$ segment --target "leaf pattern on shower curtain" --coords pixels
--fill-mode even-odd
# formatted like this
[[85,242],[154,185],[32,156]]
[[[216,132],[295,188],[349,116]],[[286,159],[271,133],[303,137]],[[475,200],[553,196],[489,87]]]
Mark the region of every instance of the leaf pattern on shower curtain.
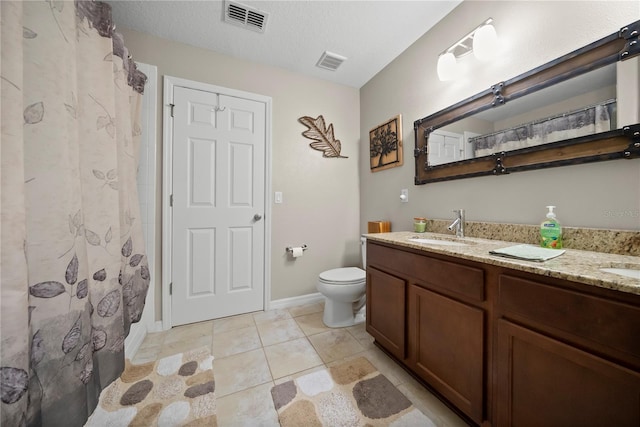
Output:
[[77,101],[73,92],[71,92],[71,103],[64,103],[65,108],[72,118],[76,119],[77,117]]
[[87,242],[91,245],[95,246],[99,246],[101,245],[101,241],[100,236],[96,233],[86,228],[85,229],[85,237]]
[[132,256],[129,262],[129,265],[132,267],[136,267],[142,260],[144,256],[145,255],[140,254],[136,254]]
[[82,299],[87,297],[88,293],[88,281],[89,280],[85,279],[78,283],[78,285],[76,289],[76,296],[78,299]]
[[111,138],[115,138],[115,124],[113,116],[109,112],[106,107],[93,96],[94,95],[89,94],[89,96],[103,111],[107,115],[101,115],[97,117],[96,122],[96,130],[104,129]]
[[28,39],[33,39],[37,37],[37,33],[32,30],[28,28],[23,26],[23,38]]
[[83,344],[83,345],[75,356],[74,361],[82,361],[84,360],[91,355],[91,347],[92,343],[88,342],[87,342]]
[[83,368],[79,376],[80,381],[84,384],[86,385],[89,381],[90,380],[93,373],[93,359],[89,358]]
[[59,282],[55,281],[47,281],[38,283],[29,287],[29,293],[33,296],[39,298],[52,298],[66,292],[63,284]]
[[124,341],[131,324],[141,317],[150,278],[140,221],[136,181],[140,98],[145,78],[121,52],[128,52],[120,45],[114,47],[110,6],[104,2],[48,0],[44,2],[0,2],[2,69],[3,107],[0,112],[2,123],[1,191],[2,265],[12,265],[0,271],[2,360],[0,366],[1,425],[48,425],[83,426],[101,390],[121,374],[124,364]]
[[81,212],[80,208],[73,216],[69,213],[69,229],[71,234],[76,236],[80,234],[80,228],[82,224]]
[[119,88],[124,88],[127,84],[127,74],[128,74],[124,68],[118,70],[117,66],[118,65],[114,63],[114,81],[115,85]]
[[28,386],[28,375],[25,370],[11,367],[0,367],[0,380],[2,385],[1,392],[1,398],[2,402],[9,404],[17,402],[23,395],[26,391]]
[[67,354],[73,350],[78,344],[81,336],[81,329],[80,316],[65,336],[62,342],[62,349],[63,353]]
[[98,351],[102,349],[106,345],[107,339],[107,335],[106,331],[100,328],[94,328],[92,331],[92,343],[94,351]]
[[77,280],[78,274],[78,259],[76,254],[74,254],[74,255],[71,261],[70,261],[65,274],[65,279],[68,284],[71,285],[75,284]]
[[107,171],[106,173],[100,170],[95,169],[92,171],[94,176],[99,180],[104,181],[104,186],[108,186],[114,190],[118,190],[117,181],[118,174],[115,168]]
[[60,32],[65,41],[68,42],[68,40],[64,33],[56,14],[56,10],[59,13],[64,10],[64,1],[60,0],[45,0],[50,4],[51,13]]
[[131,237],[129,237],[123,246],[121,252],[124,257],[128,257],[131,255],[132,249],[132,242]]
[[40,362],[44,359],[45,355],[44,341],[40,332],[40,329],[32,336],[31,351],[31,364],[33,368],[37,367]]
[[42,101],[30,105],[25,109],[23,115],[25,124],[36,124],[42,121],[44,116],[44,105]]
[[100,269],[102,270],[96,271],[93,275],[93,279],[96,281],[102,282],[102,281],[106,280],[107,274],[105,269]]
[[116,289],[112,291],[104,297],[100,301],[97,306],[97,312],[99,316],[104,317],[111,317],[116,313],[120,306],[120,302],[121,296],[120,291]]
[[8,79],[3,76],[0,76],[0,80],[2,80],[6,82],[12,86],[16,89],[20,91],[21,90],[20,87],[15,84],[15,83]]

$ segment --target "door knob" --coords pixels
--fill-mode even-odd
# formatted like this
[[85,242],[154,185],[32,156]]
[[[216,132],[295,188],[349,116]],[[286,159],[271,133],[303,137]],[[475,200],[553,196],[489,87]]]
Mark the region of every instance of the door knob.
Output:
[[262,219],[262,216],[259,214],[255,214],[253,218],[256,221],[258,221]]

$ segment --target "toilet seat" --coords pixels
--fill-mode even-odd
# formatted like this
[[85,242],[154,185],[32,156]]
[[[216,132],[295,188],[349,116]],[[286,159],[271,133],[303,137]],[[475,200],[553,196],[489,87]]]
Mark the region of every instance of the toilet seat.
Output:
[[319,282],[331,285],[347,285],[360,284],[366,281],[366,272],[360,268],[354,267],[348,267],[344,268],[339,268],[325,271],[319,274]]

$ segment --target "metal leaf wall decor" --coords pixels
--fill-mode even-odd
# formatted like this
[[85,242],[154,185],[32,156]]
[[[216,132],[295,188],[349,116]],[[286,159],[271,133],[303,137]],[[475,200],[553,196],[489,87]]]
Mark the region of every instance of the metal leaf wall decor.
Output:
[[311,148],[323,152],[323,157],[328,158],[347,158],[347,156],[340,155],[341,148],[341,144],[339,140],[335,139],[334,134],[333,126],[331,123],[327,129],[325,121],[322,115],[321,115],[314,119],[314,118],[308,116],[300,117],[299,122],[308,127],[308,130],[302,133],[303,136],[314,141],[309,144]]

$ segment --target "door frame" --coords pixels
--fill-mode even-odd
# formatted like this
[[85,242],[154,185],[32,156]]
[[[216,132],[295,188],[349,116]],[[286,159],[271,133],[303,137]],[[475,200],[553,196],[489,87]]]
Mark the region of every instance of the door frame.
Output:
[[272,191],[272,97],[270,97],[176,77],[165,75],[163,81],[163,107],[162,111],[163,131],[162,226],[162,330],[168,330],[172,327],[171,308],[171,297],[169,290],[172,274],[172,247],[173,243],[172,228],[172,212],[169,202],[173,181],[173,122],[171,118],[171,104],[173,104],[173,92],[175,86],[221,94],[234,97],[242,98],[264,103],[266,116],[265,121],[265,206],[264,219],[265,223],[264,250],[264,295],[263,303],[264,309],[268,310],[271,297],[271,216],[272,208],[270,195]]

